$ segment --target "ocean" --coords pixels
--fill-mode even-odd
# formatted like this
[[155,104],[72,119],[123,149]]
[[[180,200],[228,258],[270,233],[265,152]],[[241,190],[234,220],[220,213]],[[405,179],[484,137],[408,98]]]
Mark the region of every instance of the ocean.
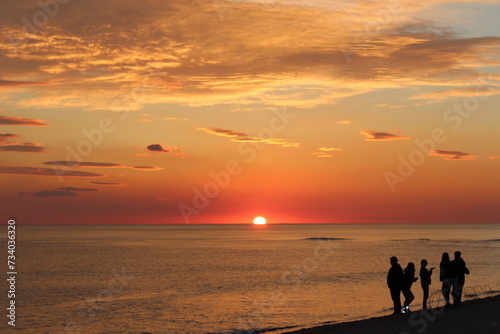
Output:
[[[409,261],[414,262],[418,273],[421,259],[428,259],[429,267],[436,267],[431,288],[431,306],[442,304],[438,269],[442,253],[460,250],[471,274],[466,278],[465,299],[498,293],[500,278],[500,224],[397,224],[305,225],[83,225],[18,226],[17,237],[16,329],[1,324],[2,333],[170,333],[278,333],[292,329],[390,314],[392,304],[386,282],[390,256],[398,256],[403,269]],[[414,310],[421,308],[422,290],[417,281],[412,288],[416,298],[412,305]],[[2,305],[7,305],[6,296],[2,293]]]

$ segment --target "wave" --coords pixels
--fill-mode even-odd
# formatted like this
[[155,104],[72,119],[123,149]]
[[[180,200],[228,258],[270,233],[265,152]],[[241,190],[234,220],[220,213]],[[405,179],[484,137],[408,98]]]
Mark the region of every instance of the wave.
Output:
[[484,241],[491,241],[495,242],[496,241],[500,241],[500,239],[489,239]]
[[301,240],[319,240],[323,241],[340,240],[353,240],[355,239],[347,238],[341,238],[323,237],[309,237]]

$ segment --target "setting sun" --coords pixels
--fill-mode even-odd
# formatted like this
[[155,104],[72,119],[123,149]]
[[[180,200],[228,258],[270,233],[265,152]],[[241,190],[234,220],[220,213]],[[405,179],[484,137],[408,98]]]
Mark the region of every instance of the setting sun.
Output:
[[263,225],[267,223],[266,219],[264,217],[258,216],[260,217],[255,217],[253,221],[253,224],[259,225]]

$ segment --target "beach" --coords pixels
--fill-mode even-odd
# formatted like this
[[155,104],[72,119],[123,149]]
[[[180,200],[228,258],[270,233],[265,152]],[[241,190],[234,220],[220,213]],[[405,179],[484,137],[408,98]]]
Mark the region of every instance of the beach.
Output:
[[405,334],[416,333],[435,334],[452,333],[456,334],[463,333],[485,334],[500,333],[500,295],[497,296],[472,300],[464,302],[459,307],[429,309],[413,312],[409,314],[392,315],[367,319],[363,320],[320,326],[286,333],[288,334],[325,334],[330,333],[341,334],[345,333],[354,334],[360,333],[381,334]]

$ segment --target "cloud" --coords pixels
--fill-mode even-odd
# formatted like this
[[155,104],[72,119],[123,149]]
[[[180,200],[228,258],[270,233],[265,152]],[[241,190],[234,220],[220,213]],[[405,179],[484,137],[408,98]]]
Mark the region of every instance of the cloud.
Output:
[[101,168],[127,168],[127,167],[120,164],[114,163],[93,162],[89,162],[67,161],[49,161],[47,162],[43,162],[43,164],[49,165],[53,165],[69,167],[76,167]]
[[132,166],[134,167],[129,167],[133,169],[144,170],[154,170],[154,171],[158,170],[162,170],[164,168],[159,167],[147,166]]
[[335,122],[340,125],[345,125],[352,124],[352,121],[350,120],[342,120]]
[[41,82],[21,81],[14,81],[4,80],[0,80],[0,87],[17,87],[36,86],[45,85],[48,83]]
[[97,185],[110,186],[126,186],[122,183],[114,182],[104,182],[90,181],[90,183],[97,184]]
[[[414,2],[376,27],[374,35],[367,30],[374,27],[369,22],[384,21],[388,3],[371,1],[216,1],[193,1],[179,0],[144,2],[140,7],[132,1],[110,1],[86,0],[62,6],[70,14],[53,16],[40,34],[24,33],[19,17],[31,17],[41,8],[35,3],[1,1],[2,28],[0,38],[0,66],[3,70],[4,85],[30,85],[34,82],[50,80],[50,84],[32,89],[33,97],[11,100],[18,106],[40,108],[82,107],[90,109],[120,108],[135,111],[145,104],[174,103],[189,105],[213,105],[219,103],[233,103],[237,98],[242,104],[255,102],[260,95],[290,88],[286,93],[274,99],[261,99],[264,104],[307,106],[330,103],[342,98],[388,87],[406,87],[426,83],[443,86],[453,81],[470,79],[479,73],[480,65],[495,64],[495,48],[499,37],[460,38],[461,27],[451,29],[439,5],[447,1]],[[141,87],[141,101],[116,105],[124,91],[130,91],[132,87]],[[291,80],[300,83],[292,89],[288,84]],[[457,9],[457,18],[464,14],[465,9]],[[311,76],[317,84],[313,92],[311,82]]]
[[68,196],[73,197],[78,195],[74,192],[87,192],[100,191],[97,189],[89,188],[67,187],[60,187],[54,190],[46,190],[31,192],[20,192],[19,195],[22,196],[26,196],[26,195],[34,197],[61,197]]
[[231,141],[238,142],[246,142],[261,143],[273,145],[278,145],[284,147],[289,147],[298,148],[300,145],[300,143],[289,142],[283,139],[277,138],[265,139],[254,137],[241,137],[237,138],[232,138]]
[[19,175],[44,176],[59,176],[64,175],[64,177],[103,177],[106,175],[95,173],[85,172],[66,170],[46,168],[26,167],[0,167],[0,174]]
[[159,144],[152,144],[147,146],[147,149],[154,152],[168,152],[170,151],[165,149]]
[[8,143],[0,145],[0,152],[33,152],[37,153],[44,152],[45,148],[40,144],[36,143],[27,143],[29,142],[21,143],[17,143],[11,142],[13,143]]
[[496,95],[500,94],[500,89],[495,89],[482,86],[476,87],[470,87],[456,88],[426,93],[421,94],[411,97],[412,100],[418,99],[427,100],[434,100],[434,101],[447,99],[452,98],[461,98],[479,96],[489,96]]
[[78,195],[77,194],[71,191],[67,190],[43,190],[41,191],[37,191],[29,193],[23,192],[19,193],[20,196],[29,195],[35,197],[56,197],[69,196],[73,197]]
[[218,128],[206,128],[200,127],[195,130],[201,130],[211,134],[213,134],[217,136],[230,137],[237,137],[248,136],[248,135],[242,132],[235,131],[231,130],[227,130]]
[[32,119],[16,117],[2,116],[0,114],[0,125],[16,125],[37,126],[46,126],[49,124],[47,124],[41,120]]
[[59,187],[58,190],[62,190],[75,192],[76,191],[86,192],[99,191],[98,189],[91,188],[87,188],[69,187]]
[[406,137],[400,136],[392,133],[373,131],[361,131],[363,132],[359,132],[367,137],[365,140],[368,141],[385,141],[402,140],[411,139],[410,137]]
[[330,151],[343,151],[343,150],[339,148],[327,147],[322,147],[317,150],[326,152]]
[[333,155],[325,153],[326,152],[314,152],[311,154],[319,158],[333,158]]
[[21,136],[17,134],[10,134],[6,133],[8,134],[0,134],[0,142],[6,141],[10,139],[10,138],[19,137]]
[[500,159],[500,156],[489,156],[489,158],[493,160],[494,159]]
[[429,153],[429,155],[434,156],[439,156],[444,158],[444,160],[474,160],[478,157],[477,156],[462,152],[463,151],[458,151],[438,150],[434,150]]
[[89,162],[67,161],[49,161],[47,162],[43,162],[43,164],[61,167],[71,167],[94,168],[125,168],[143,170],[159,170],[164,169],[160,167],[146,166],[127,166],[120,164],[115,163],[95,162]]
[[334,156],[328,152],[339,151],[343,151],[343,150],[339,148],[329,147],[320,147],[317,152],[314,152],[311,154],[319,158],[333,158]]

